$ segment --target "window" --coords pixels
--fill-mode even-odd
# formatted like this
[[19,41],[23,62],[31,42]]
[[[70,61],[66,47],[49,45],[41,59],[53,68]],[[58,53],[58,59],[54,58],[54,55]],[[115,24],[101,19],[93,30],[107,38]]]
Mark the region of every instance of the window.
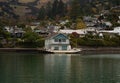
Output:
[[61,38],[60,40],[59,38],[59,42],[62,42]]
[[62,42],[66,42],[66,39],[62,39]]
[[54,50],[59,50],[59,47],[54,47]]
[[67,50],[67,45],[63,45],[62,48],[62,50]]
[[66,42],[66,39],[55,39],[54,42]]
[[58,42],[58,39],[55,39],[54,42]]

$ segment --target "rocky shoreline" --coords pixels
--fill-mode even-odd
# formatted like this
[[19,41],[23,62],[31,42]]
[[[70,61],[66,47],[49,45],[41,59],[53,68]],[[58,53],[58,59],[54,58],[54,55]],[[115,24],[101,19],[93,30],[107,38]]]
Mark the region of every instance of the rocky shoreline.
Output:
[[[106,53],[111,54],[120,54],[120,47],[81,47],[81,51],[78,53],[83,54],[106,54],[104,53],[108,54]],[[31,53],[29,52],[42,53],[46,53],[46,54],[50,52],[46,52],[44,49],[40,48],[0,48],[0,52],[27,52]]]

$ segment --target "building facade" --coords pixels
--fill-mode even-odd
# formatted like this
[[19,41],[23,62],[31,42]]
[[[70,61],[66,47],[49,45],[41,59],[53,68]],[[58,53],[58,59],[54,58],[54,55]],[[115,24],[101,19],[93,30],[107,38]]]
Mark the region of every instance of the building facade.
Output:
[[65,51],[70,50],[71,50],[71,47],[69,39],[67,35],[61,33],[57,33],[59,34],[56,34],[52,36],[51,36],[45,40],[45,49],[48,50],[54,50],[58,51],[59,50],[60,51],[67,50]]

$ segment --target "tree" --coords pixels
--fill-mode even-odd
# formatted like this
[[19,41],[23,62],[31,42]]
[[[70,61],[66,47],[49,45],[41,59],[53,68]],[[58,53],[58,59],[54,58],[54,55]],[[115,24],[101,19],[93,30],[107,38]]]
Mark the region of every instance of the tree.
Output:
[[109,14],[106,19],[112,23],[113,27],[116,27],[120,25],[118,22],[119,18],[116,14]]
[[60,16],[64,16],[65,10],[65,6],[62,0],[60,0],[58,4],[58,13]]
[[2,24],[4,23],[0,21],[0,37],[4,37],[2,38],[6,39],[10,37],[10,33],[8,33],[8,32],[4,30],[4,26],[6,25]]
[[4,32],[3,29],[4,25],[0,22],[0,39],[4,36]]
[[36,33],[31,31],[27,32],[26,32],[23,37],[22,39],[24,40],[23,45],[25,47],[43,47],[44,46],[44,42],[42,38]]
[[46,15],[46,11],[43,5],[40,9],[38,17],[38,19],[43,20],[44,19]]
[[60,17],[63,17],[65,14],[66,8],[64,2],[61,0],[57,1],[59,0],[54,0],[53,4],[52,5],[52,13],[51,13],[53,17],[58,17],[56,16]]
[[10,38],[10,33],[8,32],[4,29],[5,25],[4,22],[0,21],[0,47],[4,47],[1,42],[3,39],[6,41],[6,46],[9,46],[8,42]]
[[49,1],[46,6],[46,15],[49,17],[47,18],[52,18],[52,5],[50,1]]
[[58,0],[54,0],[53,4],[52,5],[52,15],[53,17],[57,15],[58,13]]
[[77,19],[76,22],[76,29],[79,29],[86,28],[86,26],[84,22],[83,23],[82,19]]
[[28,32],[24,34],[23,38],[25,42],[34,42],[39,38],[37,34],[33,32]]
[[81,16],[82,12],[81,13],[80,1],[78,0],[73,0],[71,4],[71,7],[70,16],[74,21],[77,17]]

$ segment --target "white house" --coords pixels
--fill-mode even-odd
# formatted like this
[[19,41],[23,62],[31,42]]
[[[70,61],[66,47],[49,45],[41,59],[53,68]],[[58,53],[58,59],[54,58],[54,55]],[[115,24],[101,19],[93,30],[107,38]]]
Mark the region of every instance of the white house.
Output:
[[104,22],[106,26],[111,27],[112,27],[112,23],[110,22]]
[[71,50],[71,47],[69,39],[67,35],[66,34],[58,33],[59,34],[55,34],[51,36],[45,40],[45,49],[51,51],[66,51]]
[[26,32],[25,31],[24,32],[22,28],[18,28],[17,26],[12,27],[6,26],[3,28],[12,35],[10,36],[19,37],[17,38],[24,36],[22,35]]
[[98,32],[107,33],[116,34],[120,35],[120,27],[115,27],[114,30],[102,30]]
[[75,33],[79,34],[80,37],[84,37],[86,33],[86,31],[82,29],[80,30],[61,30],[59,31],[60,33],[71,34],[75,32]]
[[84,29],[72,30],[67,29],[65,30],[61,30],[59,31],[60,33],[71,34],[75,32],[76,33],[81,37],[84,37],[89,31],[94,32],[92,31],[96,31],[96,29],[92,27],[91,27]]

